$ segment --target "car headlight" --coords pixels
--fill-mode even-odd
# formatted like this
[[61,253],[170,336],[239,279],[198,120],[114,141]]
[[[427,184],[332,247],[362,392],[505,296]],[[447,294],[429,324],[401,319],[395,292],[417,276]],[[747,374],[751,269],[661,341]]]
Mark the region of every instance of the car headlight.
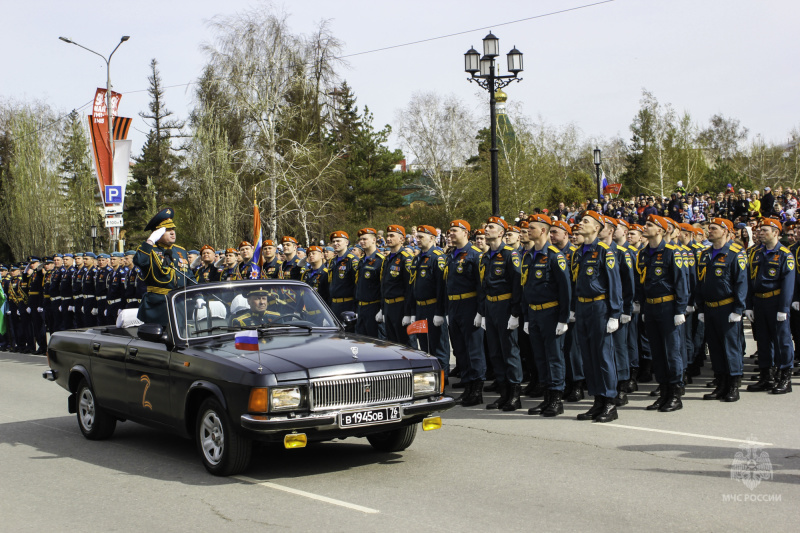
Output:
[[300,386],[286,387],[270,388],[270,404],[271,410],[281,410],[297,408],[301,405],[302,399],[302,392]]
[[423,373],[417,373],[413,375],[414,383],[414,395],[427,395],[435,393],[438,389],[437,384],[437,376],[435,372],[427,372]]

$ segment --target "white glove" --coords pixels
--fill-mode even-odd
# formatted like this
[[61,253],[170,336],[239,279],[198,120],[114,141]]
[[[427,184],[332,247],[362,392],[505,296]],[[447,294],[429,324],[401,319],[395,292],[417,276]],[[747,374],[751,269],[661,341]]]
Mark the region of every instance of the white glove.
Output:
[[31,314],[31,308],[29,307],[26,308],[26,313],[29,314]]
[[685,319],[685,315],[681,314],[682,315],[674,315],[674,325],[677,326],[684,324],[686,320]]
[[641,312],[641,306],[638,302],[634,302],[633,305],[632,312],[635,314],[637,314]]
[[438,327],[442,326],[445,320],[443,316],[435,315],[434,314],[433,321],[433,326]]
[[402,320],[401,325],[405,327],[411,324],[413,320],[413,317],[411,316],[403,316]]
[[607,333],[613,333],[618,330],[619,326],[619,320],[615,318],[609,318],[607,325]]
[[557,337],[558,336],[562,335],[567,331],[569,327],[567,323],[557,323],[556,332],[555,332]]
[[800,302],[792,302],[791,307],[792,309],[796,311],[800,311]]
[[518,317],[510,316],[509,321],[508,319],[507,329],[509,330],[513,330],[518,328],[519,326],[519,319]]
[[786,320],[787,318],[787,313],[779,312],[777,314],[777,320],[778,322],[782,322]]
[[58,306],[58,311],[61,312],[62,312],[62,306]]
[[524,322],[523,327],[523,331],[527,334],[529,334],[529,322]]
[[700,322],[704,323],[704,313],[698,313],[697,317]]
[[194,305],[195,309],[198,310],[203,308],[207,305],[206,304],[205,300],[201,297],[200,297],[195,300]]
[[754,314],[753,310],[745,310],[745,315],[750,322],[754,322]]
[[730,314],[728,319],[730,323],[741,322],[742,318],[741,314],[731,313]]
[[377,313],[375,318],[377,323],[383,323],[384,320],[382,310],[378,310],[380,311]]
[[485,318],[481,318],[481,323],[480,325],[481,329],[486,330],[486,320]]
[[94,317],[95,316],[98,314],[98,310],[97,308],[93,308],[91,311],[91,313]]
[[103,316],[108,316],[107,311],[107,309],[104,309]]
[[695,311],[695,307],[693,306],[687,306],[686,309],[685,313],[688,314],[692,313]]
[[482,322],[483,316],[479,313],[477,313],[474,319],[473,324],[474,327],[482,327]]
[[119,316],[122,310],[123,309],[117,309],[117,316]]
[[17,310],[17,316],[21,316],[21,314],[19,310]]
[[45,311],[44,310],[42,307],[37,307],[37,312],[41,313]]
[[620,317],[620,323],[622,324],[626,324],[632,321],[632,316],[630,315],[622,314]]
[[161,237],[165,234],[166,230],[166,228],[159,228],[153,232],[147,240],[155,244],[159,241]]
[[575,313],[574,311],[570,311],[568,322],[572,323],[576,321]]
[[68,306],[67,310],[70,312],[74,312],[75,309],[74,306]]
[[448,315],[447,317],[445,317],[446,322],[449,328],[450,323],[449,318],[449,317]]

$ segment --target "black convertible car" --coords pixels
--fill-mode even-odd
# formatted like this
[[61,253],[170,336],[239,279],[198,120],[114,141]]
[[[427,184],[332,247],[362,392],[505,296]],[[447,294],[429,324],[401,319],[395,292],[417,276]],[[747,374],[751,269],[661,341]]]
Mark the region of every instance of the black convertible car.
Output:
[[251,458],[253,440],[283,442],[287,448],[304,447],[306,442],[363,436],[379,451],[402,451],[413,442],[420,422],[425,430],[441,427],[441,418],[430,415],[452,408],[455,401],[444,395],[444,375],[435,357],[399,345],[349,333],[355,321],[355,313],[344,313],[338,320],[314,290],[302,282],[276,280],[203,284],[167,294],[169,326],[137,323],[128,316],[136,310],[123,311],[116,327],[99,327],[54,333],[48,347],[49,370],[43,376],[69,390],[68,411],[77,414],[79,428],[88,440],[110,438],[118,421],[131,420],[193,438],[206,469],[214,475],[231,475],[245,470]]

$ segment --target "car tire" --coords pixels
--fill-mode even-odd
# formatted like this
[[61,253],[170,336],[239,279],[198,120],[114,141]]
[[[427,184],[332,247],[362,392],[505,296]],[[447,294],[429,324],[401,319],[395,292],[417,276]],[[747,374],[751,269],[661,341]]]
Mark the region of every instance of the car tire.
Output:
[[402,451],[409,447],[413,442],[416,436],[418,423],[402,427],[394,430],[368,435],[367,439],[374,449],[381,452],[397,452]]
[[195,438],[198,451],[205,467],[211,474],[219,476],[228,476],[240,473],[248,467],[252,454],[252,441],[240,435],[234,431],[228,414],[216,398],[208,398],[201,405],[197,415],[195,430]]
[[114,432],[116,425],[116,418],[106,412],[98,406],[92,389],[85,379],[79,383],[76,394],[77,419],[79,427],[84,437],[90,440],[101,440],[108,439]]

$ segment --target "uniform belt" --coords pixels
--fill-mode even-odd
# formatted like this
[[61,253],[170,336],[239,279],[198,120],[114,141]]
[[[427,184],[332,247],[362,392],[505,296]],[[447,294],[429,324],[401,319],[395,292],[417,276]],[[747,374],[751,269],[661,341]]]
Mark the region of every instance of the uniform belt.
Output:
[[427,299],[429,300],[420,301],[416,301],[417,306],[425,306],[437,303],[437,298]]
[[354,298],[352,297],[347,297],[343,298],[332,298],[332,303],[341,303],[348,302],[354,300]]
[[449,294],[448,299],[452,301],[463,300],[475,297],[477,296],[477,292],[468,292],[470,293],[466,293],[454,295],[450,295]]
[[76,299],[82,299],[83,297],[83,295],[81,294],[77,295],[74,295],[73,298]]
[[707,307],[714,308],[729,304],[734,302],[734,298],[730,297],[719,301],[711,302],[706,302],[705,305]]
[[764,299],[779,295],[781,292],[780,288],[770,292],[764,293],[756,293],[755,295],[757,298]]
[[139,302],[140,300],[136,298],[130,298],[132,299],[127,299],[127,303]]
[[406,299],[405,298],[404,296],[400,296],[400,297],[389,299],[385,299],[384,301],[388,304],[392,304],[402,302]]
[[39,292],[30,291],[28,294],[31,295],[38,295],[41,293]]
[[358,304],[360,306],[370,305],[378,303],[380,303],[380,300],[375,300],[377,301],[359,301]]
[[110,304],[115,304],[121,302],[121,299],[115,299],[113,300],[108,300],[107,303]]
[[93,295],[83,295],[84,299],[95,299],[95,296]]
[[106,300],[107,297],[105,296],[96,296],[96,299],[99,300]]
[[578,301],[582,303],[590,303],[596,301],[604,300],[607,296],[603,294],[595,297],[586,298],[582,297],[578,297]]
[[44,296],[45,299],[51,299],[51,296],[46,294]]
[[668,295],[666,296],[654,298],[647,298],[646,301],[647,304],[657,304],[672,301],[675,299],[675,295]]
[[505,293],[507,294],[503,294],[496,296],[491,296],[487,295],[486,297],[488,301],[492,302],[496,302],[506,300],[511,298],[512,297],[512,293]]
[[51,299],[54,300],[60,300],[63,298],[60,296],[52,296]]
[[154,293],[162,295],[167,295],[170,291],[172,289],[167,289],[159,287],[148,286],[147,288],[147,292]]
[[559,302],[557,301],[546,302],[548,303],[538,304],[529,304],[530,309],[534,310],[535,311],[543,310],[559,306]]

